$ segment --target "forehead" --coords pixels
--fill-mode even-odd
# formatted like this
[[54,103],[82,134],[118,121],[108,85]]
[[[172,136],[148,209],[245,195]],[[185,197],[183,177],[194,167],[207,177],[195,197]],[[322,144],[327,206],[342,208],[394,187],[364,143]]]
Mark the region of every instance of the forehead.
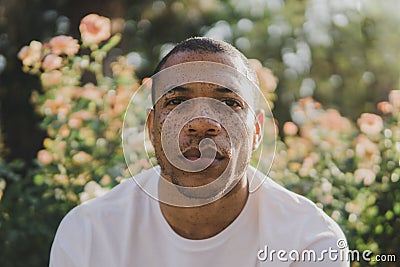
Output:
[[254,93],[257,89],[252,82],[248,79],[249,71],[242,59],[238,56],[232,55],[226,53],[192,52],[179,52],[170,56],[166,61],[158,74],[154,76],[153,90],[155,102],[173,88],[187,84],[191,84],[190,88],[226,88],[236,93],[244,99],[251,105],[254,101]]

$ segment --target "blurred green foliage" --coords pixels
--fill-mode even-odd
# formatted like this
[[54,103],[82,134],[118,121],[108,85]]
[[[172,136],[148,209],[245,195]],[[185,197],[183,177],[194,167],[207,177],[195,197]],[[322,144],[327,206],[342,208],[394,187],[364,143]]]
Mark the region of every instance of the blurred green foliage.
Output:
[[[351,249],[370,249],[377,253],[398,253],[400,242],[396,235],[399,231],[400,195],[398,179],[398,139],[382,130],[380,140],[371,140],[379,149],[381,163],[373,184],[365,185],[363,181],[354,178],[360,159],[345,153],[347,149],[355,151],[354,143],[359,134],[355,122],[362,112],[376,113],[376,104],[387,99],[388,92],[399,87],[400,59],[400,35],[396,34],[400,19],[397,13],[400,8],[399,0],[380,1],[312,0],[308,1],[254,0],[199,1],[191,0],[140,1],[108,0],[97,2],[87,0],[55,1],[1,0],[0,5],[0,119],[5,147],[1,145],[0,166],[0,188],[3,195],[0,201],[0,261],[3,266],[42,266],[47,264],[50,246],[56,227],[64,214],[76,204],[77,199],[59,198],[49,193],[59,186],[42,182],[48,179],[51,168],[32,162],[39,150],[48,149],[44,138],[56,139],[49,130],[58,130],[56,121],[34,111],[42,102],[31,103],[32,92],[36,90],[43,101],[47,96],[38,80],[22,72],[20,62],[16,56],[21,47],[33,40],[48,42],[54,35],[67,34],[79,38],[78,26],[80,19],[89,13],[97,13],[112,18],[114,32],[122,32],[122,39],[119,45],[110,50],[105,62],[104,74],[111,75],[113,70],[107,66],[121,55],[126,55],[127,63],[135,65],[135,73],[140,80],[150,76],[159,59],[176,43],[188,37],[202,35],[218,38],[232,43],[249,57],[258,59],[265,66],[269,67],[279,79],[274,110],[280,131],[286,121],[294,121],[300,131],[296,136],[288,136],[281,130],[281,151],[290,150],[294,138],[303,138],[309,125],[297,122],[293,112],[305,97],[312,97],[324,104],[324,109],[316,108],[321,114],[334,107],[348,122],[348,130],[329,129],[335,135],[332,139],[345,146],[344,152],[336,148],[324,149],[325,142],[305,146],[305,153],[294,158],[286,155],[281,162],[281,173],[275,170],[276,179],[289,188],[305,195],[322,205],[340,224],[346,232]],[[300,167],[309,163],[316,153],[320,159],[314,167],[318,175],[307,174]],[[384,115],[384,130],[399,124],[398,118]],[[85,83],[94,78],[85,74],[81,77]],[[95,181],[100,182],[105,173],[97,174]],[[67,157],[71,161],[75,152],[72,148]],[[328,134],[323,129],[319,140]],[[40,130],[38,124],[51,127]],[[312,126],[321,130],[319,122]],[[52,176],[58,169],[53,167]],[[388,147],[388,138],[393,143]]]

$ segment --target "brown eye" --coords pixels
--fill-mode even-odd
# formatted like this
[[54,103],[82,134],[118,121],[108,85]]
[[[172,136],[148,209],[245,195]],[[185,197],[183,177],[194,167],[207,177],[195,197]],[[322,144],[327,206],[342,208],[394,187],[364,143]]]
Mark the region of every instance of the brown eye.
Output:
[[186,100],[182,98],[174,98],[169,100],[167,100],[165,105],[168,106],[172,105],[173,106],[179,105],[180,104],[184,102]]
[[222,102],[229,106],[229,107],[236,108],[242,108],[241,103],[238,101],[234,99],[224,99],[220,102]]

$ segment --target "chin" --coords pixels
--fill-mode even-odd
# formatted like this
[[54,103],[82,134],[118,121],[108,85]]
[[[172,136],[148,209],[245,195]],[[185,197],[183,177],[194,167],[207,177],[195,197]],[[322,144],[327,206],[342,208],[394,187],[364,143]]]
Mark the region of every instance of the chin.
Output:
[[174,184],[179,185],[177,188],[180,193],[186,197],[192,199],[218,199],[226,194],[232,190],[240,179],[236,179],[232,177],[232,173],[226,174],[226,178],[220,178],[221,174],[214,176],[216,178],[208,178],[212,175],[203,173],[191,174],[187,174],[192,176],[189,180],[187,175],[184,181],[180,181],[175,178],[171,179]]

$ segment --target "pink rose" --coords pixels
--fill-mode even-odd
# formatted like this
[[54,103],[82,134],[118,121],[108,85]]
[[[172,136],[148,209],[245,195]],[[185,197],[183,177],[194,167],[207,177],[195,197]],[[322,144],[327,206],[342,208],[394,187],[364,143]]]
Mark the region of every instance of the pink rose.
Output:
[[63,64],[62,63],[62,58],[58,56],[53,54],[50,54],[46,56],[42,64],[42,68],[46,71],[49,71],[61,68]]
[[363,113],[357,121],[361,131],[366,134],[369,135],[375,135],[379,133],[380,133],[383,128],[383,121],[381,117],[375,114],[367,113]]
[[96,14],[89,14],[82,19],[80,24],[79,29],[81,33],[81,37],[83,42],[89,44],[96,44],[109,38],[111,34],[111,24],[110,19]]
[[384,114],[388,114],[393,112],[393,107],[390,103],[386,101],[382,101],[377,104],[377,108]]
[[380,151],[378,145],[374,143],[364,135],[362,134],[355,139],[355,150],[356,156],[360,158],[362,160],[371,163],[373,163],[374,159],[375,158],[379,157],[380,153]]
[[76,118],[72,117],[74,118],[70,118],[68,122],[68,126],[72,129],[76,129],[81,127],[83,123],[81,118]]
[[53,71],[42,73],[40,77],[43,87],[50,87],[61,83],[63,79],[63,74],[58,70],[53,70]]
[[46,150],[40,150],[37,155],[37,157],[40,163],[44,165],[49,165],[53,161],[53,157],[51,153]]
[[91,112],[86,110],[80,110],[76,112],[72,114],[71,114],[70,118],[74,118],[82,120],[88,120],[92,118],[93,118],[93,116]]
[[90,83],[88,84],[86,84],[81,92],[81,97],[86,98],[92,100],[97,100],[102,98],[103,97],[103,93],[100,88],[96,87],[94,84]]
[[265,67],[263,67],[260,61],[256,59],[250,59],[249,61],[252,68],[255,71],[259,81],[259,85],[262,92],[265,93],[273,92],[276,89],[278,80],[273,74],[271,70]]
[[52,53],[59,55],[63,54],[70,55],[74,55],[79,51],[79,47],[78,40],[71,38],[73,37],[61,35],[52,38],[49,43]]
[[327,109],[325,115],[320,117],[321,123],[322,125],[327,128],[332,130],[343,131],[347,131],[351,129],[351,122],[346,118],[341,116],[339,112],[337,110],[333,109]]
[[296,135],[298,131],[298,127],[293,122],[287,121],[289,122],[285,122],[283,126],[283,131],[285,135],[291,136]]
[[18,54],[18,58],[22,61],[25,66],[32,66],[36,63],[40,62],[42,58],[42,47],[43,47],[41,43],[37,41],[32,41],[29,46],[25,46],[20,50]]
[[72,158],[74,164],[78,165],[87,163],[91,161],[92,160],[92,156],[91,156],[87,153],[83,151],[79,151],[79,152],[75,154]]
[[61,137],[64,138],[68,137],[70,133],[70,130],[67,125],[63,125],[59,128],[58,132]]
[[322,107],[321,103],[320,103],[316,101],[311,97],[307,97],[299,99],[299,104],[306,108],[307,109],[321,109]]
[[60,184],[67,185],[69,180],[68,181],[68,176],[64,174],[55,174],[54,176],[54,180],[58,182]]
[[41,111],[45,114],[47,115],[52,114],[52,115],[56,114],[61,110],[65,110],[65,113],[67,113],[71,108],[69,101],[61,96],[57,96],[56,99],[46,99],[44,103],[43,104]]

